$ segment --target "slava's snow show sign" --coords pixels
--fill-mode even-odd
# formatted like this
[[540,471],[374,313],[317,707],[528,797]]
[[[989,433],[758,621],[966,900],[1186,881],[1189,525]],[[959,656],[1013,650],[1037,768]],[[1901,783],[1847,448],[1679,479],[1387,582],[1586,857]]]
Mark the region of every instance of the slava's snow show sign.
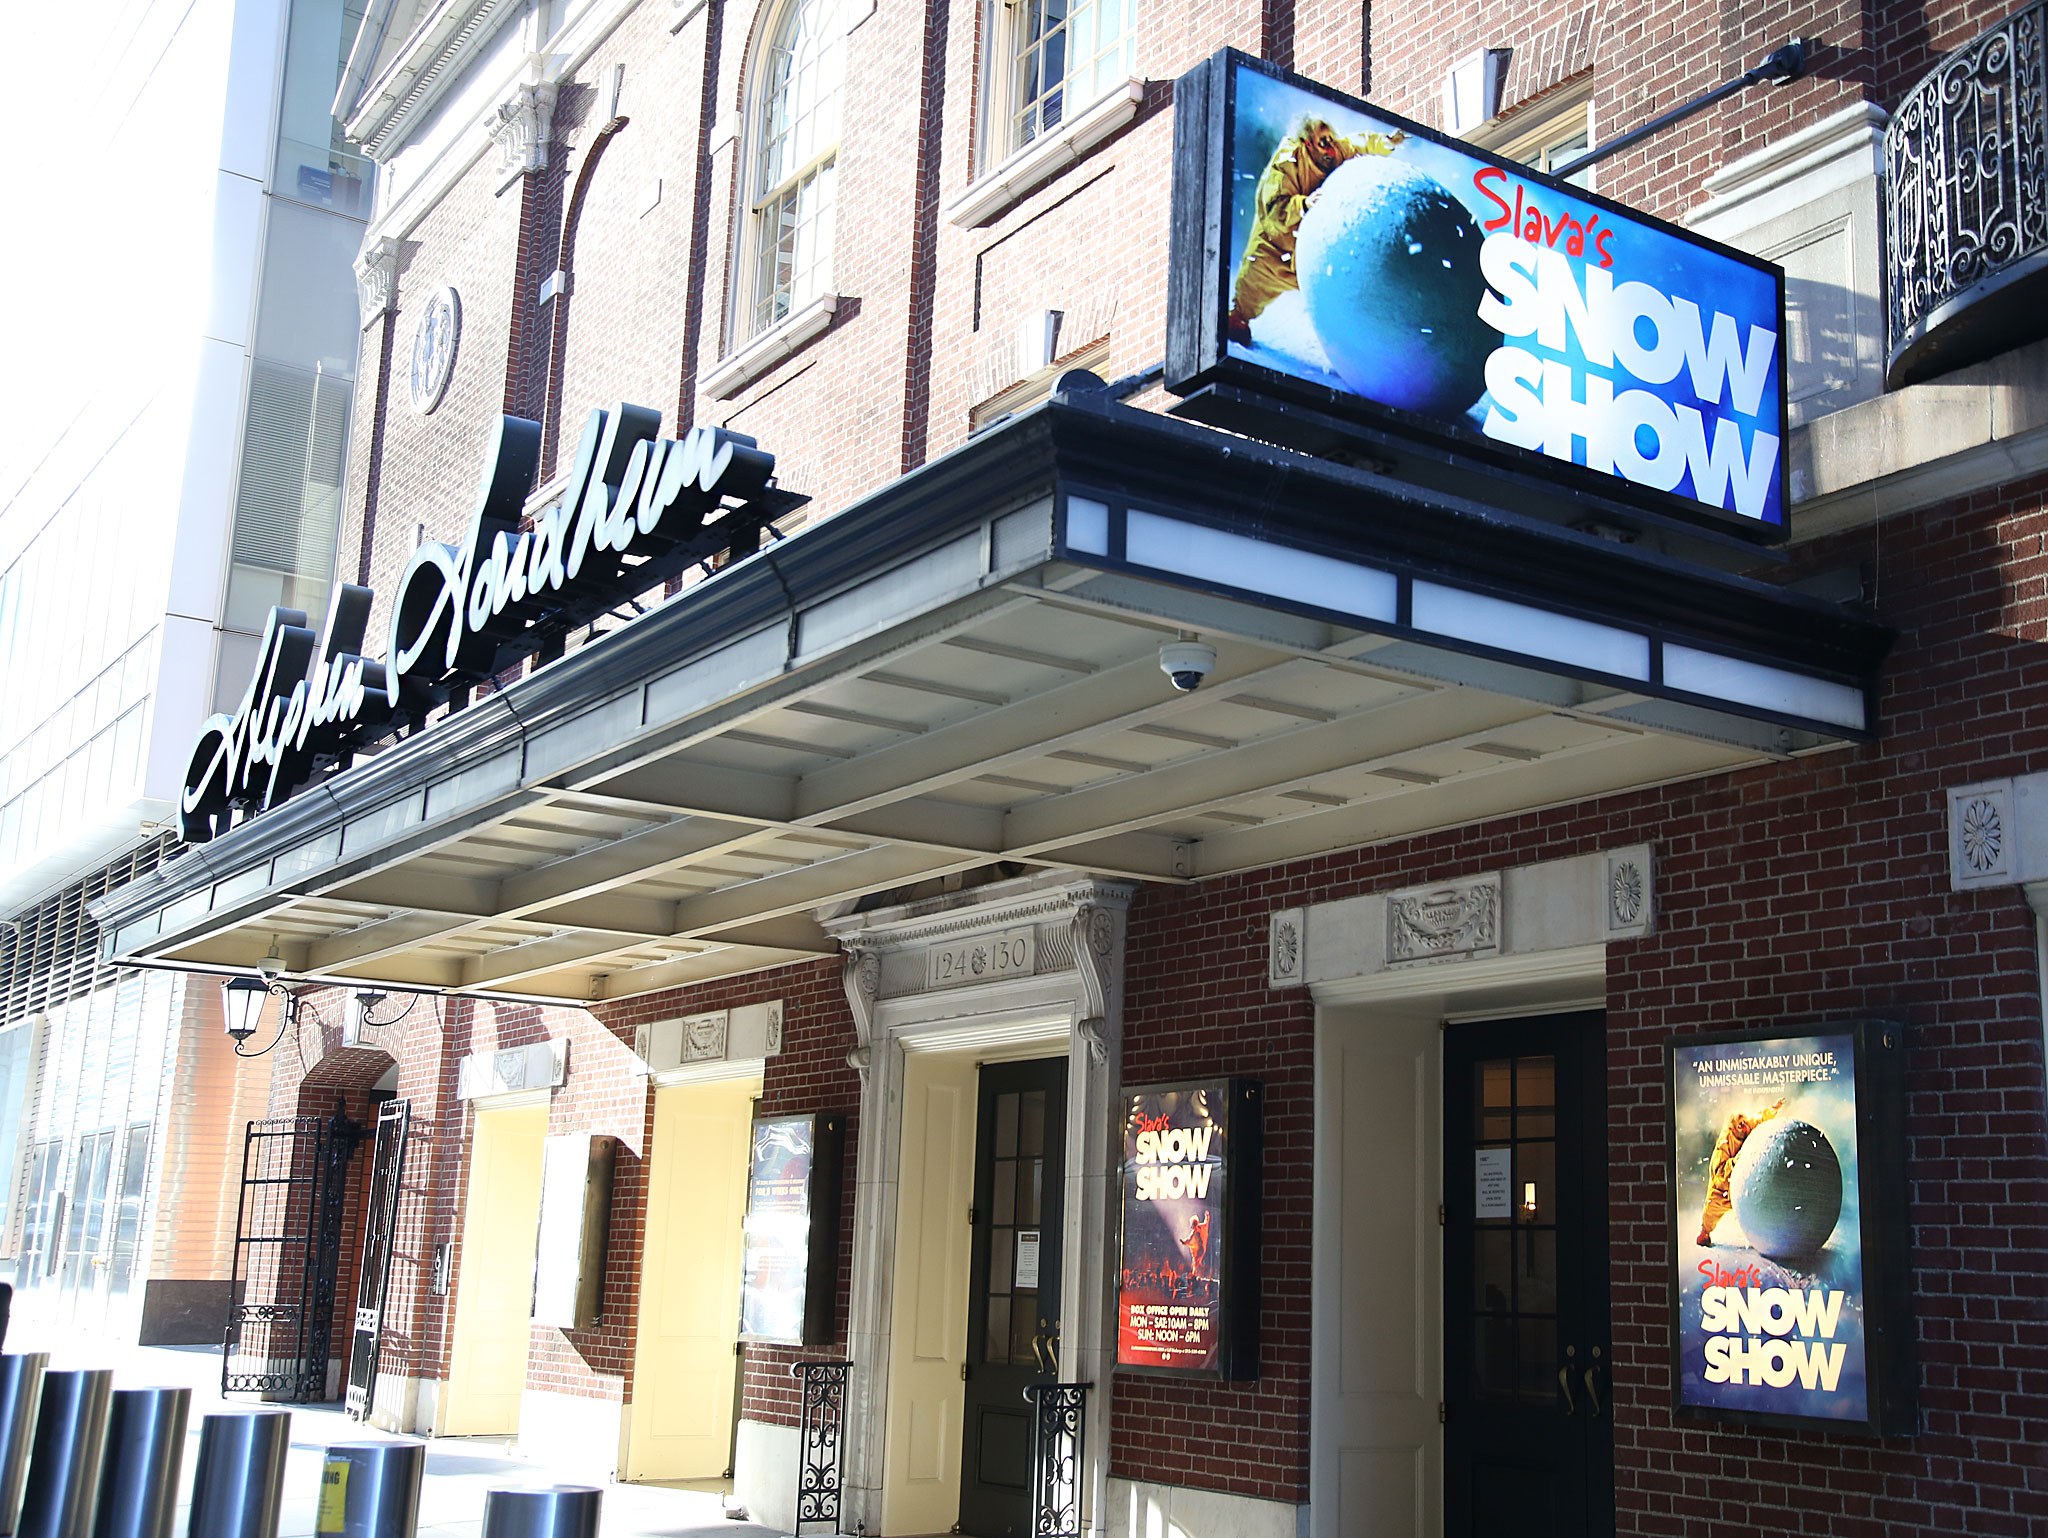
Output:
[[1123,1141],[1117,1363],[1120,1368],[1225,1377],[1256,1375],[1258,1149],[1261,1126],[1259,1086],[1248,1080],[1211,1080],[1187,1085],[1127,1091]]
[[398,584],[382,662],[361,655],[373,595],[369,588],[339,583],[323,633],[316,639],[301,611],[275,607],[269,616],[256,668],[237,711],[209,718],[195,743],[180,803],[180,837],[201,843],[224,831],[237,808],[259,813],[285,799],[323,767],[346,767],[354,752],[401,726],[414,728],[457,691],[487,679],[714,554],[752,554],[769,522],[807,500],[772,486],[774,458],[744,434],[700,426],[674,441],[659,438],[660,413],[624,403],[590,412],[564,492],[528,519],[524,515],[540,456],[541,428],[529,419],[503,416],[489,446],[475,510],[461,547],[428,541],[414,550]]
[[1199,122],[1180,124],[1179,173],[1208,185],[1208,237],[1176,246],[1202,272],[1176,276],[1175,303],[1204,313],[1171,326],[1169,385],[1184,392],[1208,381],[1234,381],[1369,413],[1398,429],[1459,441],[1492,456],[1541,455],[1648,490],[1665,509],[1769,538],[1782,535],[1786,516],[1782,276],[1774,266],[1721,247],[1228,50],[1207,63],[1209,90],[1185,93]]
[[1896,1027],[1849,1027],[1798,1035],[1742,1035],[1674,1044],[1670,1052],[1674,1161],[1674,1388],[1678,1412],[1885,1428],[1894,1422],[1907,1324],[1893,1316],[1904,1298],[1902,1263],[1888,1221],[1886,1145],[1902,1143],[1893,1093],[1898,1057]]

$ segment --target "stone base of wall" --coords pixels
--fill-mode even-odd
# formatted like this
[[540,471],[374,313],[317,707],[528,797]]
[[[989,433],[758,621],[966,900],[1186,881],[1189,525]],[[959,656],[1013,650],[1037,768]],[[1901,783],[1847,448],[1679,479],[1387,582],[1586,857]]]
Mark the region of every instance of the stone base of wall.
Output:
[[232,1286],[227,1280],[148,1279],[144,1282],[137,1344],[144,1346],[219,1345],[223,1337],[232,1300]]
[[1108,1508],[1105,1538],[1177,1538],[1184,1534],[1200,1534],[1204,1538],[1305,1538],[1309,1530],[1309,1507],[1222,1492],[1113,1478],[1108,1482]]
[[734,1464],[733,1499],[745,1510],[748,1521],[779,1530],[795,1531],[795,1485],[800,1435],[796,1427],[742,1418],[739,1422]]
[[425,1379],[393,1373],[378,1372],[367,1423],[381,1430],[432,1437],[437,1431],[435,1423],[442,1384],[440,1379]]

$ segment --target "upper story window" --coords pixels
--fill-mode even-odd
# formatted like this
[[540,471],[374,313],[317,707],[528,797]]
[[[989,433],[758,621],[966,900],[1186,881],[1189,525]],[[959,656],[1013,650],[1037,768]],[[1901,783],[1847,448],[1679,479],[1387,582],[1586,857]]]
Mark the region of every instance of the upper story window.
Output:
[[[1584,153],[1592,144],[1590,76],[1557,91],[1554,97],[1511,115],[1505,122],[1495,118],[1467,136],[1473,141],[1505,157],[1549,173]],[[1571,184],[1591,190],[1593,182],[1592,166],[1569,178]]]
[[1052,131],[1130,78],[1133,71],[1136,0],[994,0],[991,55],[990,150],[998,160]]
[[834,206],[834,171],[840,131],[846,33],[836,0],[791,0],[778,16],[758,57],[752,119],[749,190],[753,270],[745,333],[759,334],[830,289]]

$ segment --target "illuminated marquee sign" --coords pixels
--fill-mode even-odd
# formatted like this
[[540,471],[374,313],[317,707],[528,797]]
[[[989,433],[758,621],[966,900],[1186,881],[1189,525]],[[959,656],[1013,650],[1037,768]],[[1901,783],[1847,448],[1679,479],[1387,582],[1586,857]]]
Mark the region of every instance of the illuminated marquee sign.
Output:
[[718,552],[752,553],[770,522],[808,499],[772,486],[774,458],[744,434],[699,426],[676,440],[661,439],[659,412],[623,403],[589,413],[565,491],[526,522],[522,516],[539,461],[541,430],[532,420],[504,415],[495,430],[466,538],[460,547],[428,541],[415,550],[398,583],[382,662],[362,655],[372,590],[339,583],[323,634],[316,638],[301,611],[273,608],[248,688],[236,712],[209,717],[195,743],[180,803],[180,837],[192,844],[224,832],[237,808],[259,813],[285,799],[325,766],[345,766],[354,752],[401,726],[415,727],[452,695],[562,641],[568,633]]
[[1753,1032],[1674,1043],[1669,1053],[1675,1203],[1672,1215],[1674,1400],[1679,1415],[1894,1431],[1911,1427],[1902,1111],[1899,1101],[1900,1039],[1897,1026],[1841,1026],[1799,1034]]
[[1177,87],[1176,210],[1167,383],[1183,395],[1214,382],[1305,401],[1405,434],[1449,442],[1496,460],[1546,456],[1557,476],[1650,505],[1758,538],[1783,537],[1787,510],[1782,274],[1775,268],[1226,49]]

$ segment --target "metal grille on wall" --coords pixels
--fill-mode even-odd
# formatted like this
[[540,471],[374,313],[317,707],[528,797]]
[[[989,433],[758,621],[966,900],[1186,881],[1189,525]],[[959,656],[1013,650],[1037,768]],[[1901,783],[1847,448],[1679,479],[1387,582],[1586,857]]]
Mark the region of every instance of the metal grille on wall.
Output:
[[175,841],[167,832],[18,915],[6,926],[0,926],[0,1029],[40,1012],[47,1012],[106,983],[118,969],[100,961],[100,932],[87,907],[104,894],[160,867]]
[[1935,338],[1972,304],[2048,265],[2048,2],[2036,0],[1947,58],[1906,96],[1885,131],[1889,380],[1894,386],[1989,355],[2038,334],[2039,315],[2015,305],[1984,328],[1973,327],[1964,345]]

